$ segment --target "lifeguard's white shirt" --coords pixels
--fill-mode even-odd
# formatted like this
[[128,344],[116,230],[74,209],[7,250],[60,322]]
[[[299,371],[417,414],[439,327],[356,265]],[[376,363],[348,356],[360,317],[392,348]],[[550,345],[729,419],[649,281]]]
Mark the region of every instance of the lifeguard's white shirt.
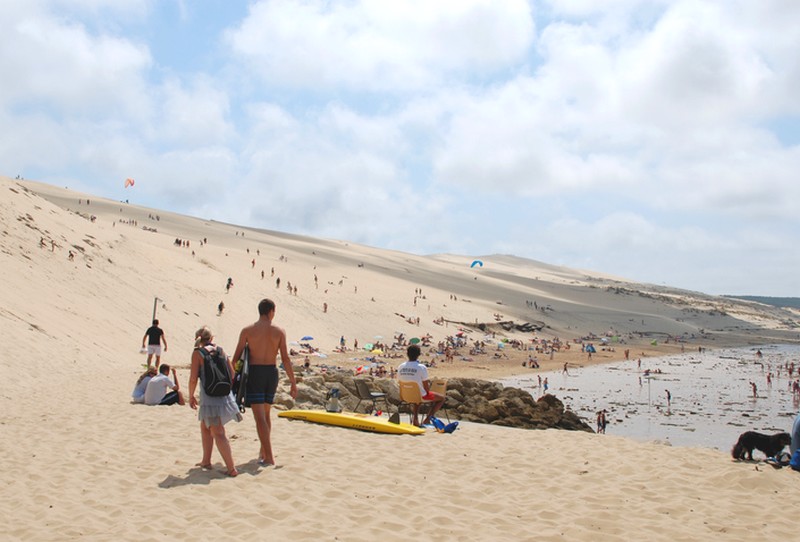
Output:
[[398,368],[398,377],[400,381],[416,381],[419,386],[421,396],[425,396],[427,392],[422,382],[429,379],[426,365],[421,364],[417,361],[413,361],[409,360],[401,364]]

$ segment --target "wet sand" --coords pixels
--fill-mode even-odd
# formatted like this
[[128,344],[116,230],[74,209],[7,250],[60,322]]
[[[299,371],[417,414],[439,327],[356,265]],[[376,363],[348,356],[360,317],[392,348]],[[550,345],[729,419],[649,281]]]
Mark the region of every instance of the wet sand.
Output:
[[[791,393],[789,377],[784,365],[793,362],[800,368],[800,346],[770,345],[761,347],[763,357],[757,358],[755,347],[687,353],[662,357],[644,358],[639,369],[636,360],[583,368],[569,368],[568,374],[558,371],[542,372],[540,377],[549,379],[549,392],[564,401],[566,405],[594,426],[597,412],[606,408],[608,423],[606,433],[648,441],[659,441],[679,446],[704,447],[728,451],[743,431],[752,430],[768,433],[789,431],[800,406],[799,397]],[[528,390],[537,397],[543,393],[536,375],[501,379],[504,385],[516,386]],[[750,381],[757,384],[757,396],[753,397]],[[772,386],[767,385],[767,372],[773,373]],[[668,406],[666,390],[671,393],[671,400]]]

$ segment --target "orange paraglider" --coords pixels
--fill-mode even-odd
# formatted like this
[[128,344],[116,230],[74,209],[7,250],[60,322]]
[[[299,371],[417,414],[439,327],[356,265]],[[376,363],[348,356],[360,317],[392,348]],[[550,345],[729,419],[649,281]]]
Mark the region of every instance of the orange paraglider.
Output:
[[125,187],[126,188],[134,186],[135,182],[134,179],[130,178],[127,178],[124,183]]

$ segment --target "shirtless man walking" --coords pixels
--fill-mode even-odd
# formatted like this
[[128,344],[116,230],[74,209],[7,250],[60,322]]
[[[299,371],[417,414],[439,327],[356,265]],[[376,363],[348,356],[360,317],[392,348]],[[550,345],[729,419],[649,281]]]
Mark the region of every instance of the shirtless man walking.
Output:
[[249,373],[246,391],[246,405],[252,409],[261,446],[258,463],[263,466],[274,465],[270,436],[271,432],[270,407],[274,402],[279,376],[277,365],[277,356],[280,352],[281,361],[291,384],[290,394],[294,400],[297,395],[296,381],[288,351],[285,331],[281,328],[273,325],[272,321],[275,315],[275,302],[264,298],[258,305],[259,319],[253,324],[242,329],[232,360],[237,360],[241,358],[245,346],[249,347]]

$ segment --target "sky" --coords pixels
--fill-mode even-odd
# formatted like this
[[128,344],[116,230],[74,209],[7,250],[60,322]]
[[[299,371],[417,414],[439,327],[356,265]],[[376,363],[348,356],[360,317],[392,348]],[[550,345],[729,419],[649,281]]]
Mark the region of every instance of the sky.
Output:
[[[650,283],[718,294],[800,296],[800,91],[800,2],[793,0],[661,1],[639,0],[336,0],[4,0],[0,5],[0,172],[152,207],[247,226],[347,241],[418,254],[452,253],[475,257],[504,253]],[[125,178],[135,178],[135,187],[125,189]]]

